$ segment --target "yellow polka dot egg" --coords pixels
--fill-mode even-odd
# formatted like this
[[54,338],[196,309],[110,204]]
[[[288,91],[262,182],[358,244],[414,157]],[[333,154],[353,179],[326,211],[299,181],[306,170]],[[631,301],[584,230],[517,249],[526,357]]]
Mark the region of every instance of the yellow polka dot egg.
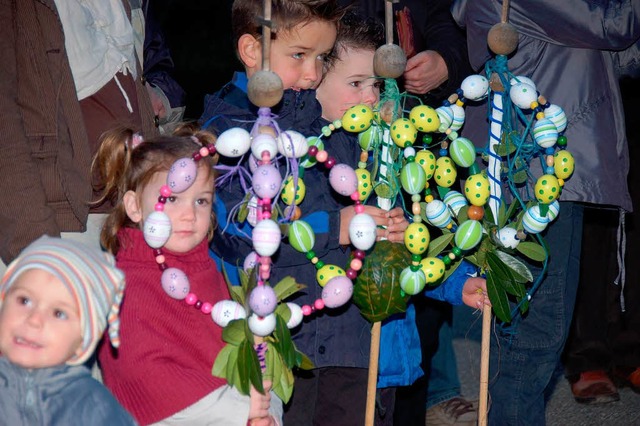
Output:
[[372,109],[365,105],[355,105],[347,110],[343,116],[342,121],[342,127],[347,131],[357,133],[367,130],[372,124],[374,115]]
[[534,192],[537,200],[542,203],[548,204],[552,202],[557,199],[560,193],[560,185],[558,180],[555,176],[546,174],[540,177],[537,181],[534,188]]
[[404,243],[408,250],[413,254],[422,254],[426,251],[430,241],[430,235],[426,224],[422,223],[412,223],[407,228],[404,234]]
[[485,205],[490,195],[490,186],[487,177],[479,173],[468,177],[465,183],[465,195],[471,204],[477,206],[481,206]]
[[395,144],[402,148],[410,146],[414,143],[417,137],[417,132],[416,127],[412,124],[410,120],[406,118],[400,118],[393,122],[390,128],[390,133],[391,137]]
[[566,179],[570,177],[574,170],[575,166],[575,161],[573,155],[569,151],[565,150],[559,150],[554,156],[554,172],[557,177],[561,179]]
[[457,176],[457,171],[455,166],[450,157],[443,156],[437,159],[436,163],[435,180],[437,184],[441,186],[446,188],[450,187],[455,183]]
[[440,120],[436,111],[432,108],[426,105],[420,105],[413,108],[410,112],[409,118],[415,128],[421,132],[428,133],[437,131],[440,125]]

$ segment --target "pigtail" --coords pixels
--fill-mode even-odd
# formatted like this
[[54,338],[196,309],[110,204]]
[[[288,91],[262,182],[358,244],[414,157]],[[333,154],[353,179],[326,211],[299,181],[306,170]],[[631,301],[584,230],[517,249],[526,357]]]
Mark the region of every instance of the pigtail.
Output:
[[106,202],[110,202],[115,205],[119,199],[120,191],[127,168],[129,164],[132,150],[141,141],[141,136],[129,128],[123,127],[117,127],[103,133],[101,137],[99,148],[94,158],[92,165],[92,172],[95,179],[93,186],[95,191],[101,194],[100,198],[92,203],[93,206],[99,206]]

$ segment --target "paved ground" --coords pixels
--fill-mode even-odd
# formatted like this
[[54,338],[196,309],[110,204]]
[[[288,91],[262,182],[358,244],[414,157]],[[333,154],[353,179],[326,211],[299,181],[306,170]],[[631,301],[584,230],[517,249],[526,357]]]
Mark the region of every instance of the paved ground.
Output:
[[[568,383],[564,378],[559,367],[556,382],[547,405],[546,419],[548,426],[640,426],[640,395],[633,392],[628,388],[620,390],[620,401],[613,403],[601,405],[586,405],[575,403]],[[468,307],[457,308],[454,323],[454,329],[456,333],[454,344],[458,363],[463,395],[477,398],[479,383],[481,316],[473,314]]]

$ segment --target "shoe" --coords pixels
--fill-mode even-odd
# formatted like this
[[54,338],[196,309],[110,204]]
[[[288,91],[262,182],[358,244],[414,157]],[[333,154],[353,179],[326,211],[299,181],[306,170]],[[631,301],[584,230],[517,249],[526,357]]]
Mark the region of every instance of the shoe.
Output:
[[425,424],[428,426],[451,425],[476,426],[478,417],[477,411],[478,407],[478,401],[468,401],[461,397],[455,397],[451,399],[431,407],[426,411]]
[[630,387],[635,393],[640,393],[640,367],[635,368],[631,367],[615,367],[613,374],[617,384],[621,387]]
[[571,384],[571,389],[575,399],[578,403],[589,404],[601,404],[613,402],[619,400],[619,395],[615,385],[608,376],[606,372],[602,370],[595,370],[581,373],[578,380]]

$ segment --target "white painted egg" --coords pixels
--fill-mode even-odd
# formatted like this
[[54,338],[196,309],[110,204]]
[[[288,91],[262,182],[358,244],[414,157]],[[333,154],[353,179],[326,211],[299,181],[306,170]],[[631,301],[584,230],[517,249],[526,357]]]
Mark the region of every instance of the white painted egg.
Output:
[[524,83],[517,83],[511,86],[509,93],[511,100],[518,108],[525,110],[531,109],[531,105],[533,102],[537,102],[537,94],[536,89],[528,84]]
[[253,156],[259,159],[262,159],[263,154],[265,151],[269,153],[269,158],[274,159],[278,151],[276,140],[271,134],[266,133],[262,133],[255,136],[251,142],[251,151]]
[[537,90],[537,87],[535,83],[529,77],[523,76],[516,76],[510,80],[510,85],[514,85],[520,83],[528,84],[530,86],[534,88],[534,90]]
[[190,284],[187,275],[181,270],[177,268],[166,268],[161,275],[161,285],[164,291],[171,297],[178,300],[182,300],[189,294],[190,288]]
[[278,170],[271,164],[264,164],[259,166],[253,174],[252,179],[252,186],[256,195],[261,198],[265,198],[274,199],[279,193],[281,189],[282,179]]
[[358,190],[358,182],[356,174],[353,168],[345,164],[336,164],[331,170],[329,174],[329,181],[333,189],[340,194],[344,196],[349,196]]
[[461,88],[463,92],[463,96],[468,99],[475,101],[480,100],[487,96],[489,87],[489,83],[486,77],[477,74],[475,75],[471,75],[467,77],[463,80],[461,84]]
[[287,302],[286,304],[289,308],[291,315],[289,320],[286,325],[288,329],[292,329],[298,326],[302,322],[303,318],[303,314],[302,310],[300,306],[296,304],[291,302]]
[[251,147],[251,137],[248,131],[239,127],[234,127],[225,131],[218,137],[215,145],[218,153],[223,156],[226,157],[236,158],[241,156],[248,152]]
[[533,127],[533,133],[535,141],[540,147],[545,148],[551,147],[555,145],[557,141],[558,137],[558,130],[555,124],[551,120],[546,118],[541,119],[536,121]]
[[567,120],[566,115],[563,109],[559,106],[554,104],[549,104],[551,105],[544,110],[545,118],[550,120],[555,124],[557,129],[559,133],[563,132],[567,126]]
[[455,104],[452,104],[450,107],[453,113],[453,120],[450,127],[452,131],[457,131],[463,126],[465,118],[465,111],[462,107]]
[[274,220],[266,219],[258,222],[252,232],[252,238],[254,249],[260,256],[272,256],[278,249],[281,242],[281,232],[278,225]]
[[175,161],[169,170],[167,177],[167,184],[173,193],[180,193],[191,187],[197,176],[197,165],[192,158],[181,158]]
[[288,130],[281,133],[276,139],[278,150],[282,155],[288,158],[300,158],[307,154],[308,148],[307,138],[298,132],[292,130]]
[[242,305],[232,300],[222,300],[215,304],[211,312],[211,316],[214,322],[221,327],[225,327],[233,320],[242,319],[246,318],[246,312]]
[[511,227],[505,227],[497,231],[497,236],[501,244],[506,248],[515,249],[518,245],[520,241],[516,238],[517,230]]
[[371,248],[375,242],[377,234],[376,233],[377,226],[373,218],[369,215],[365,213],[361,213],[355,215],[351,220],[349,227],[349,234],[351,242],[356,248],[365,251]]
[[253,251],[248,254],[243,263],[243,270],[248,273],[252,269],[253,269],[259,265],[259,255],[254,251]]
[[336,276],[327,282],[322,291],[322,299],[326,307],[331,308],[336,308],[344,305],[349,301],[353,293],[353,283],[347,276]]
[[172,229],[170,217],[168,217],[166,213],[159,211],[154,211],[149,214],[144,222],[143,229],[143,233],[145,241],[150,247],[155,249],[164,246],[170,237]]
[[276,326],[276,318],[274,314],[267,315],[266,317],[260,317],[254,313],[249,316],[248,321],[248,326],[252,333],[258,336],[264,337],[270,335],[274,330]]
[[439,228],[446,228],[451,222],[451,215],[445,203],[439,200],[434,200],[426,204],[426,215],[428,222],[435,226]]

